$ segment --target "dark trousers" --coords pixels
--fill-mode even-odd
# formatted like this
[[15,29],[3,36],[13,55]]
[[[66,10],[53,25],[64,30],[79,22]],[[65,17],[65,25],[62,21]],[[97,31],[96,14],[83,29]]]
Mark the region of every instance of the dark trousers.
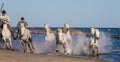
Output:
[[0,42],[2,39],[2,29],[0,27]]

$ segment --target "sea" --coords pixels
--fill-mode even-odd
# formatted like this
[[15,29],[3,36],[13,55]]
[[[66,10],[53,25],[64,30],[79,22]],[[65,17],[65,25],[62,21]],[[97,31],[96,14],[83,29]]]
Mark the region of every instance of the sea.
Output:
[[[110,36],[116,36],[114,35],[120,36],[120,28],[96,28],[100,30],[100,39],[99,43],[100,47],[101,52],[100,50],[100,55],[97,57],[92,58],[92,59],[105,60],[109,62],[120,62],[120,38],[114,38]],[[35,53],[39,53],[38,54],[42,52],[46,52],[48,49],[46,46],[45,48],[45,34],[32,34],[33,44],[34,44],[36,49],[35,52]],[[72,35],[73,40],[74,44],[76,44],[78,45],[73,48],[76,49],[75,52],[80,53],[81,49],[80,50],[81,46],[79,46],[84,44],[82,42],[89,39],[90,38],[85,37],[87,36],[81,35]],[[22,48],[18,40],[12,40],[14,49],[17,51],[23,52]],[[90,33],[90,28],[83,28],[75,27],[73,28],[79,30],[83,32],[87,32]],[[87,58],[91,58],[88,56],[83,56],[79,54],[76,56],[72,56],[74,57],[78,57],[82,58],[80,57]],[[62,27],[52,27],[50,28],[54,31]],[[41,27],[33,27],[36,29],[42,30],[45,28]],[[54,49],[55,47],[54,46],[50,48],[49,49],[53,48]],[[14,29],[16,29],[15,27]]]

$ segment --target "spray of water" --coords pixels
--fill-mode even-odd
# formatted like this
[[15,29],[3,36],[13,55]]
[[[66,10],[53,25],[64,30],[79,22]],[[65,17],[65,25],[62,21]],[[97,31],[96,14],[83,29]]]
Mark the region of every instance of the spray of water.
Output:
[[43,35],[39,35],[38,37],[34,36],[37,38],[34,38],[33,43],[34,41],[35,48],[36,48],[34,52],[37,53],[54,53],[55,52],[56,44],[55,39],[56,41],[55,36],[56,35],[49,35],[49,39],[45,40],[45,37],[47,36]]
[[103,32],[100,32],[100,37],[98,45],[99,43],[99,53],[107,53],[112,52],[109,50],[113,47],[112,46],[111,38],[107,36],[108,35]]
[[84,34],[80,34],[80,35],[71,36],[73,37],[72,47],[73,51],[73,54],[78,54],[76,55],[81,54],[84,52],[84,53],[87,52],[85,45],[84,47],[84,42],[88,40],[88,39]]
[[[87,42],[89,42],[89,38],[85,36],[87,35],[83,34],[79,34],[81,35],[73,36],[73,54],[84,54],[82,53],[87,54],[88,53],[88,49],[86,48],[89,46],[86,46],[87,45],[90,44]],[[109,47],[113,44],[110,42],[110,38],[105,35],[104,32],[100,32],[100,38],[98,43],[99,45],[99,53],[108,53],[111,51],[107,49]],[[85,45],[85,43],[87,44]]]
[[[55,35],[49,35],[51,39],[48,41],[45,40],[45,35],[43,34],[34,34],[32,35],[33,39],[33,43],[35,47],[35,48],[34,52],[37,53],[54,53],[56,48]],[[87,40],[89,40],[88,36],[87,38],[85,34],[81,34],[79,35],[72,35],[72,40],[73,38],[72,43],[72,45],[71,45],[73,52],[73,54],[77,54],[77,55],[85,53],[88,53],[87,47],[85,46],[85,42],[90,42]],[[99,45],[99,53],[106,53],[110,52],[107,48],[111,46],[113,44],[110,42],[110,38],[105,35],[104,32],[100,32],[100,38],[98,43]],[[23,51],[23,50],[20,45],[18,41],[14,41],[13,44],[14,48],[19,51]]]

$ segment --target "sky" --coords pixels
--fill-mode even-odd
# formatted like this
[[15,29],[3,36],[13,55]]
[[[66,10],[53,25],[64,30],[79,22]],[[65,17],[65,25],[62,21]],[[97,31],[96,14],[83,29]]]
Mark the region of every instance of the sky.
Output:
[[4,8],[7,12],[7,14],[10,18],[11,19],[10,23],[14,28],[18,22],[20,18],[20,17],[24,17],[26,22],[29,24],[29,27],[42,27],[45,25],[43,24],[48,24],[52,27],[63,27],[65,22],[66,23],[68,24],[72,27],[120,27],[120,0],[0,0],[0,6],[1,6],[3,2],[5,4],[3,10]]

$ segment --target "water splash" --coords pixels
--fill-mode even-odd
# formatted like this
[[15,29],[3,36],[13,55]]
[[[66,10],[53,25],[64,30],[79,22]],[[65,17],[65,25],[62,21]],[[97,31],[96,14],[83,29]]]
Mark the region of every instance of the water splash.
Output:
[[[35,44],[35,48],[36,48],[34,52],[37,53],[54,53],[55,51],[56,46],[55,37],[54,35],[50,35],[51,39],[47,41],[45,39],[45,35],[40,35],[40,33],[37,37],[36,35],[33,41],[34,46]],[[51,40],[51,41],[50,42],[50,40]]]
[[73,53],[73,54],[77,54],[75,55],[82,54],[83,52],[86,53],[87,51],[85,45],[84,47],[84,42],[88,40],[88,39],[85,34],[82,34],[73,36],[72,35],[73,39],[72,45]]
[[[73,47],[72,45],[73,49],[73,54],[84,54],[82,53],[87,54],[88,52],[87,46],[86,48],[85,46],[85,42],[89,42],[89,38],[84,34],[80,34],[80,35],[71,36],[73,37]],[[113,45],[112,44],[110,41],[110,38],[106,36],[107,35],[103,32],[100,32],[100,38],[98,43],[99,45],[99,53],[108,53],[111,51],[107,48]],[[88,43],[87,44],[88,46]]]
[[[52,41],[46,43],[45,39],[45,35],[43,34],[32,34],[33,39],[33,43],[35,47],[35,51],[33,52],[38,53],[54,53],[56,48],[55,36],[50,36],[52,39]],[[77,55],[85,53],[88,53],[88,51],[86,47],[84,45],[85,41],[88,41],[89,40],[89,36],[88,38],[85,34],[81,34],[79,35],[72,35],[73,40],[72,43],[71,47],[72,45],[73,54],[77,54]],[[108,37],[106,35],[104,32],[100,32],[100,38],[98,43],[99,45],[99,53],[106,53],[110,52],[110,50],[106,49],[112,45],[113,44],[109,41],[112,40]],[[18,51],[23,51],[23,50],[20,44],[19,45],[19,41],[13,41],[13,47]]]

